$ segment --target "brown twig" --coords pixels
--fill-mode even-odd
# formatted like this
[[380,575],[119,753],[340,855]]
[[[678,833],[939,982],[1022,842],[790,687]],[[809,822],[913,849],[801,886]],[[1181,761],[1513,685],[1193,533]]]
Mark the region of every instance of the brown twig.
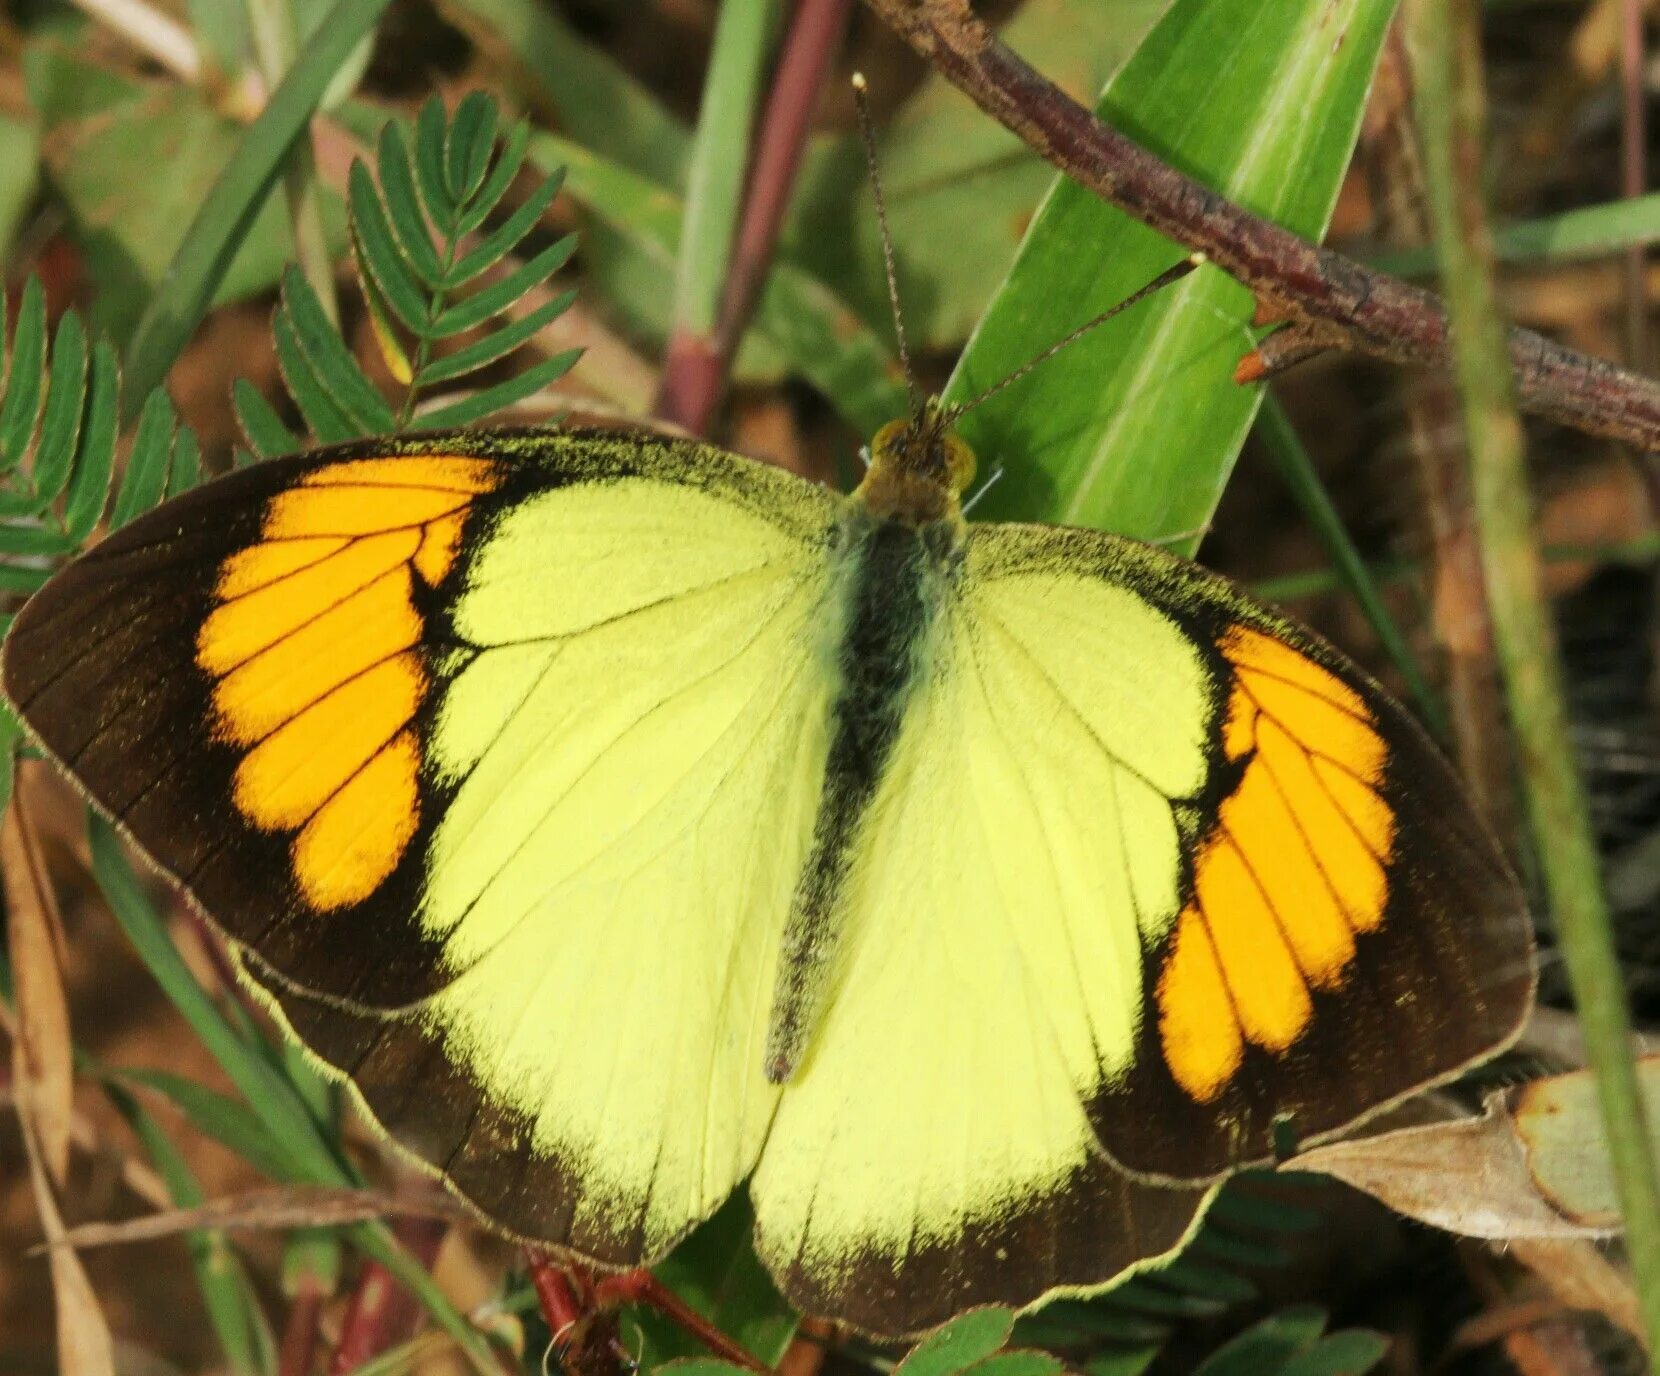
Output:
[[[1324,348],[1336,347],[1398,364],[1441,365],[1449,358],[1446,307],[1436,295],[1318,246],[1245,210],[1171,167],[1097,118],[1000,43],[963,0],[865,0],[868,5],[937,71],[1069,177],[1182,246],[1202,252],[1255,292],[1264,309],[1289,322],[1290,338],[1264,347],[1258,376],[1271,373]],[[1568,349],[1526,330],[1511,329],[1508,342],[1520,403],[1527,411],[1585,431],[1626,441],[1647,450],[1660,449],[1660,383]]]

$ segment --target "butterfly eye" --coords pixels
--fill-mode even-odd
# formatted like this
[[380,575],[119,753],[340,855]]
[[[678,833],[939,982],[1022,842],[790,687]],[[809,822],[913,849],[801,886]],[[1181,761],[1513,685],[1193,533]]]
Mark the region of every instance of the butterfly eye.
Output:
[[952,434],[943,436],[949,480],[953,491],[959,495],[966,491],[973,482],[977,469],[977,459],[975,453],[964,441]]

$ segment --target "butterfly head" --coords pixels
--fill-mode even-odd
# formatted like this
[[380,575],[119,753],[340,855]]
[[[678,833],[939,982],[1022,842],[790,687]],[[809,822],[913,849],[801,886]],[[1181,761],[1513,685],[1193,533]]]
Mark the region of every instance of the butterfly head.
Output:
[[976,469],[975,452],[950,429],[957,413],[930,397],[909,419],[892,421],[879,429],[869,445],[870,469],[854,495],[879,519],[899,519],[915,526],[942,520],[961,521],[961,496],[973,480]]

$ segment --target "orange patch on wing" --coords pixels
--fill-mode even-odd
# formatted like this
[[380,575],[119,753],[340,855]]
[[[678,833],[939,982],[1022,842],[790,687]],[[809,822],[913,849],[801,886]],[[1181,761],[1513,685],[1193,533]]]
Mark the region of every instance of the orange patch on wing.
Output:
[[421,629],[420,617],[411,603],[410,573],[399,565],[224,675],[214,689],[218,734],[238,744],[251,746],[316,702],[376,664],[417,644]]
[[1159,1024],[1166,1063],[1177,1082],[1195,1101],[1208,1102],[1218,1096],[1243,1061],[1244,1042],[1218,959],[1202,916],[1191,904],[1179,918],[1169,956],[1158,979]]
[[458,514],[435,521],[426,527],[414,560],[417,571],[428,584],[435,586],[448,574],[457,552],[462,531],[462,517]]
[[[1161,1040],[1170,1072],[1189,1095],[1202,1103],[1215,1098],[1241,1061],[1230,1049],[1236,1036],[1273,1054],[1282,1054],[1309,1029],[1314,1017],[1313,991],[1339,989],[1356,955],[1356,935],[1377,929],[1385,915],[1395,818],[1382,794],[1389,749],[1366,702],[1349,684],[1292,646],[1237,625],[1218,645],[1234,672],[1220,736],[1224,757],[1244,767],[1194,862],[1194,899],[1183,914],[1158,982]],[[1207,1026],[1221,1048],[1209,1062],[1194,1052],[1194,1029]],[[1201,922],[1215,966],[1215,982],[1186,932]]]
[[418,456],[371,458],[340,462],[315,471],[304,480],[307,486],[320,486],[360,484],[395,487],[416,487],[475,494],[492,491],[500,482],[500,466],[495,461],[457,456],[426,455]]
[[365,900],[391,874],[418,825],[418,782],[419,748],[412,732],[405,730],[383,748],[343,786],[303,828],[292,846],[292,861],[299,888],[315,909],[329,911]]
[[234,802],[253,823],[267,830],[291,830],[302,826],[407,724],[419,705],[426,683],[414,653],[404,651],[348,681],[285,723],[246,755],[235,773]]
[[394,531],[350,541],[339,551],[241,596],[224,598],[202,624],[198,637],[197,664],[212,674],[225,674],[311,624],[353,594],[407,564],[417,551],[423,538],[418,531]]
[[501,482],[501,466],[488,460],[438,455],[349,460],[316,469],[269,501],[257,541],[225,560],[197,641],[196,664],[213,679],[214,736],[246,751],[234,774],[233,802],[250,826],[287,836],[294,879],[301,893],[319,910],[363,901],[393,871],[414,834],[419,818],[419,741],[410,726],[429,688],[419,644],[424,632],[416,584],[437,585],[454,566],[469,505]]
[[221,567],[215,594],[221,601],[243,596],[313,564],[345,548],[348,542],[343,537],[313,537],[252,546],[236,553]]

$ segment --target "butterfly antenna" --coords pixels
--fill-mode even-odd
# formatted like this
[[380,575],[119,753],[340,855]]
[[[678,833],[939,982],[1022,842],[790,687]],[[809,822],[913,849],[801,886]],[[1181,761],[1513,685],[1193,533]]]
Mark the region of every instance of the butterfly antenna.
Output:
[[1118,314],[1184,277],[1208,260],[1203,252],[1196,252],[1163,272],[1135,292],[1072,331],[1021,366],[971,399],[950,409],[945,422],[952,425],[965,414],[1027,375],[1036,368]]
[[921,415],[912,366],[900,307],[894,257],[877,157],[874,133],[868,106],[867,82],[861,73],[855,72],[851,79],[857,116],[873,193],[881,244],[886,282],[895,334],[905,381],[911,418],[915,421]]

